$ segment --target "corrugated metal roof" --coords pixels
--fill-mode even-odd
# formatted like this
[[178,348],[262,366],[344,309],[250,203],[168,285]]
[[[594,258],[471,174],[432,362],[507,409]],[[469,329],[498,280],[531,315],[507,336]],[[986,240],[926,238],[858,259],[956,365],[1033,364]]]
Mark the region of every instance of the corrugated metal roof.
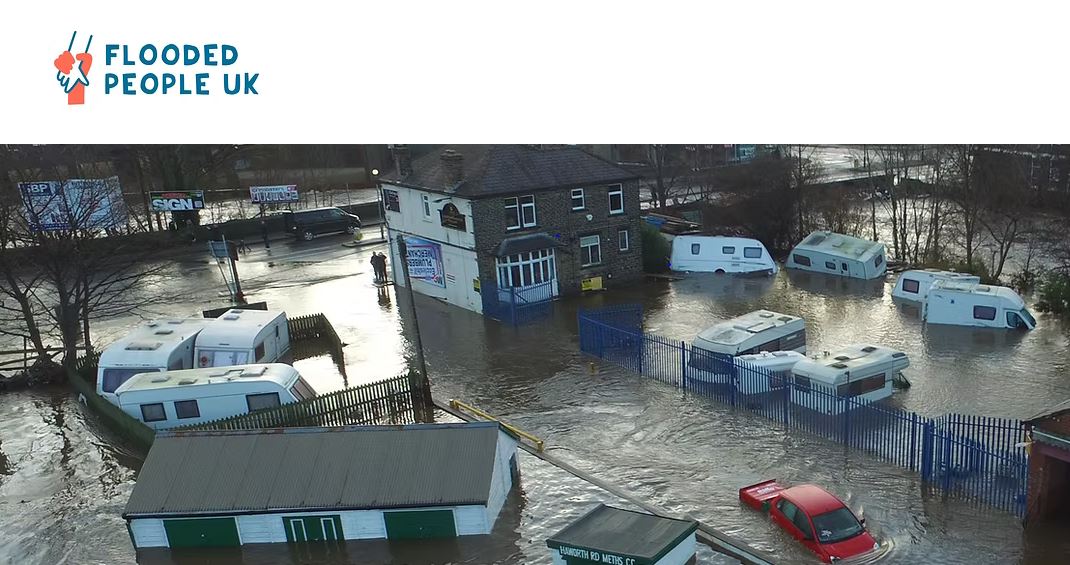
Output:
[[124,512],[124,516],[213,514],[305,509],[349,509],[484,504],[488,499],[499,427],[494,421],[457,424],[436,424],[390,427],[293,428],[281,430],[186,432],[161,433],[154,442]]
[[697,522],[667,518],[640,512],[626,510],[600,504],[600,505],[547,540],[547,545],[553,549],[562,545],[630,556],[648,562],[656,561],[697,529]]

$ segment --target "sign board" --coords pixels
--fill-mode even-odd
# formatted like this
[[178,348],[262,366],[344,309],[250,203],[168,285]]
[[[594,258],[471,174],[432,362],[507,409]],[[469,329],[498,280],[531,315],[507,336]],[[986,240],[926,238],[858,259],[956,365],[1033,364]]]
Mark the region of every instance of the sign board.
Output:
[[581,291],[599,290],[603,289],[602,276],[593,277],[587,278],[581,280]]
[[299,201],[299,194],[297,189],[297,185],[277,185],[273,186],[253,186],[249,188],[251,199],[253,203],[290,203]]
[[396,212],[400,212],[400,206],[399,195],[396,190],[383,189],[383,200],[385,209]]
[[441,248],[439,244],[420,238],[404,235],[409,273],[410,279],[418,279],[430,284],[445,287],[444,273]]
[[462,231],[466,231],[466,218],[453,203],[447,203],[440,211],[440,222],[443,227]]
[[481,282],[479,278],[474,278],[473,281],[473,290],[478,293],[481,292]]
[[238,260],[236,248],[232,242],[222,241],[209,241],[208,244],[210,254],[214,258],[230,258],[234,260]]
[[633,557],[590,549],[562,545],[557,548],[558,555],[568,563],[585,563],[619,565],[638,565],[639,561]]
[[104,179],[74,179],[62,182],[56,181],[25,182],[18,184],[27,222],[31,231],[62,231],[74,229],[103,229],[125,225],[127,220],[126,209],[118,176]]
[[150,192],[151,209],[155,212],[167,212],[200,210],[204,208],[204,195],[203,191],[165,191],[163,192]]

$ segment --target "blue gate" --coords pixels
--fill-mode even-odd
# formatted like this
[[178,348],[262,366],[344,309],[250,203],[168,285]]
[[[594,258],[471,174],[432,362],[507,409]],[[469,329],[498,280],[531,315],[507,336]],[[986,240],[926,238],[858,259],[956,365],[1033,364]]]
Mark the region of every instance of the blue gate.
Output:
[[548,281],[543,283],[522,287],[499,287],[494,284],[488,284],[482,287],[481,294],[484,315],[505,323],[513,325],[521,325],[548,316],[552,311],[552,301],[556,296],[554,292],[554,281]]

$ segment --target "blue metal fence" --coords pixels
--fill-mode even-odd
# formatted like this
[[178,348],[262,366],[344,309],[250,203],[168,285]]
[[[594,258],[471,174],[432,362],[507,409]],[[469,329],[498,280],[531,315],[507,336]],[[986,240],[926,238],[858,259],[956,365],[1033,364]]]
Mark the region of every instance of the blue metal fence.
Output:
[[707,353],[684,342],[642,332],[642,309],[637,306],[616,306],[606,309],[580,311],[579,316],[580,350],[622,367],[685,390],[766,417],[782,425],[810,433],[917,472],[931,491],[988,504],[1024,517],[1028,463],[1025,453],[1015,445],[1024,438],[1024,428],[1018,420],[951,414],[934,419],[880,403],[871,403],[855,397],[839,396],[836,390],[813,383],[798,383],[790,376],[738,361],[732,357]]
[[511,325],[521,325],[548,316],[552,311],[552,301],[556,296],[554,285],[557,281],[548,281],[543,283],[522,287],[498,287],[493,284],[488,284],[482,287],[481,294],[484,315]]

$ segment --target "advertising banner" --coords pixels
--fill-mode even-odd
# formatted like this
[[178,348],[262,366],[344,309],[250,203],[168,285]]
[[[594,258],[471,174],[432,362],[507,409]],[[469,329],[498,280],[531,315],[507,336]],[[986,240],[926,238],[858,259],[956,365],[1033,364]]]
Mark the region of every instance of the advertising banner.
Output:
[[445,282],[441,246],[436,243],[412,236],[404,236],[407,249],[407,258],[410,278],[422,280],[427,283],[436,285],[445,288]]
[[164,192],[150,192],[151,207],[154,212],[168,212],[200,210],[204,208],[204,195],[203,191],[166,191]]
[[253,186],[249,188],[252,203],[285,203],[298,202],[299,200],[297,185],[277,185],[275,186]]
[[103,229],[126,225],[126,210],[118,177],[110,177],[105,179],[74,179],[62,182],[54,181],[25,182],[18,184],[23,203],[26,220],[32,231],[64,231],[74,229]]

